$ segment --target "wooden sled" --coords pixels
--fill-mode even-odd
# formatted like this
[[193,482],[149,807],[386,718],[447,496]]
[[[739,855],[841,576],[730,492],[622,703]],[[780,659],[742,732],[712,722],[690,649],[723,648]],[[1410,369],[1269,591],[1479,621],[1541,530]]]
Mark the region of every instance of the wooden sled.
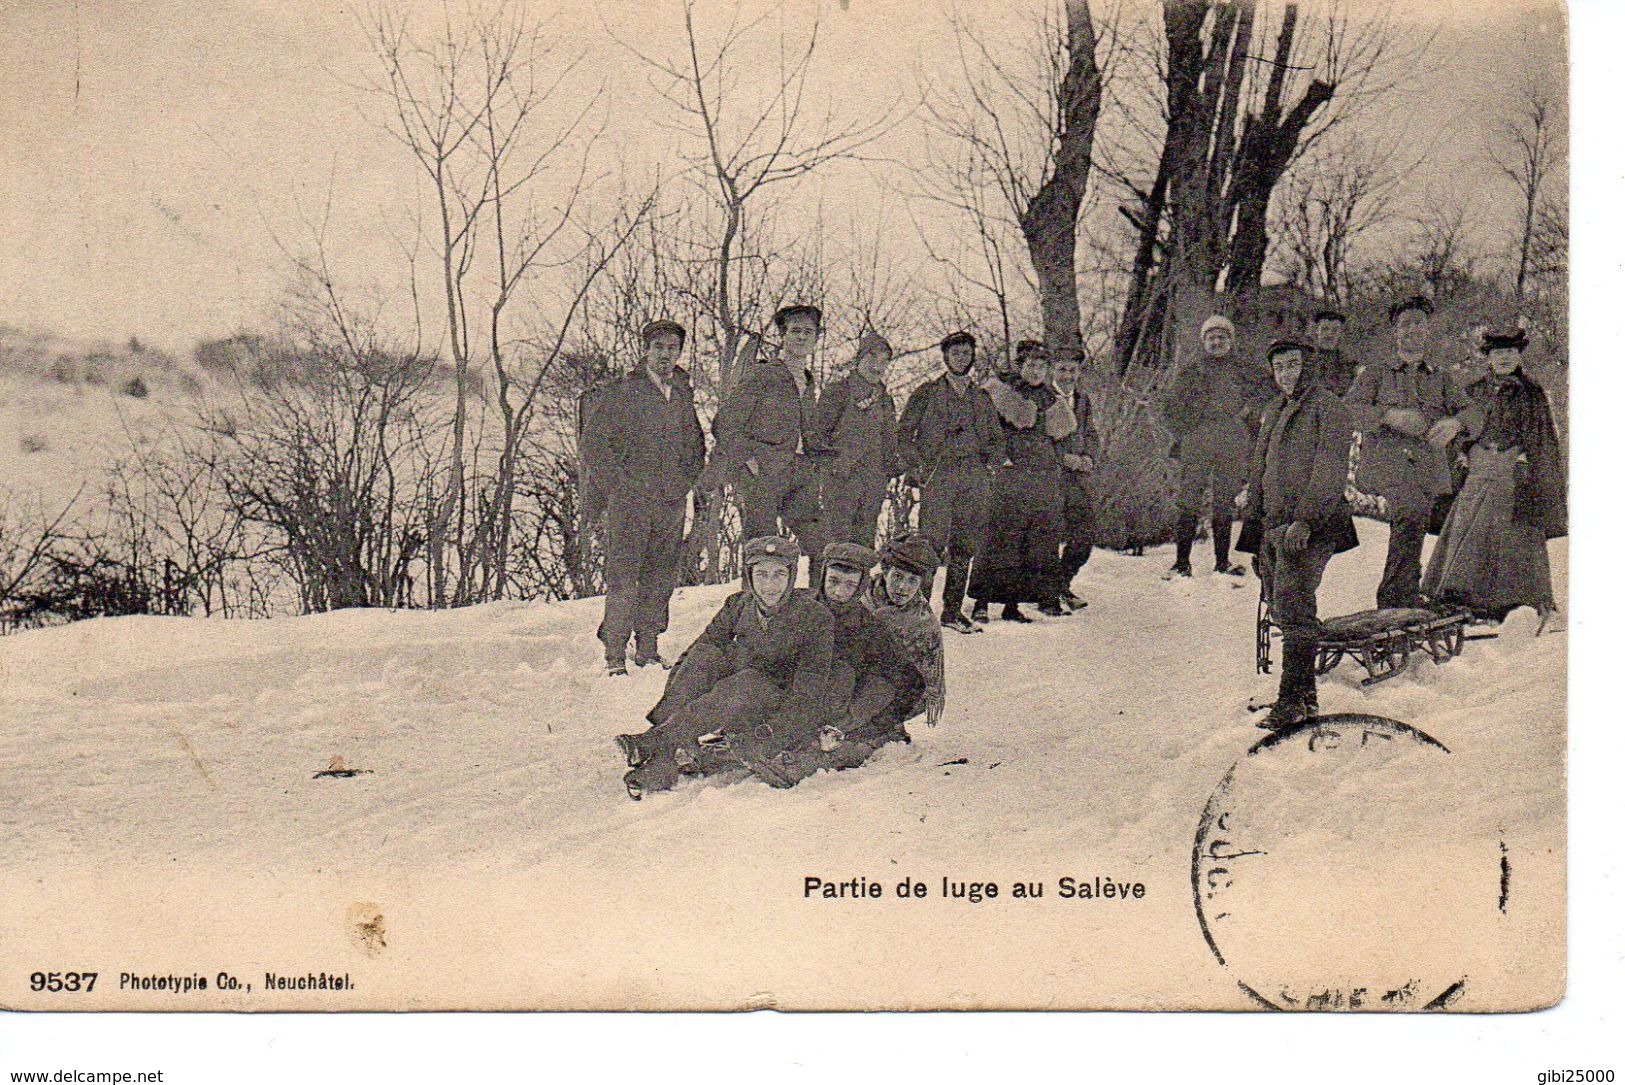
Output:
[[[1324,620],[1317,641],[1316,673],[1324,676],[1349,657],[1367,671],[1361,685],[1370,686],[1403,672],[1412,656],[1424,654],[1438,665],[1460,655],[1467,637],[1466,630],[1473,617],[1466,609],[1433,610],[1421,608],[1389,608],[1365,611]],[[1257,672],[1271,672],[1271,644],[1276,628],[1261,600],[1258,623]]]

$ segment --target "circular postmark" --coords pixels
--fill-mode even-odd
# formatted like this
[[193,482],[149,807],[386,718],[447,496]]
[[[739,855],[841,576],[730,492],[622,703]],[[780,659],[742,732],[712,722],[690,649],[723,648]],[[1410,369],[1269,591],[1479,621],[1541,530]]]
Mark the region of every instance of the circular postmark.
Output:
[[1498,829],[1484,821],[1483,808],[1443,744],[1407,724],[1369,714],[1333,714],[1266,736],[1233,765],[1209,799],[1196,832],[1192,858],[1192,884],[1197,916],[1208,947],[1250,998],[1265,1008],[1298,1010],[1437,1010],[1452,1006],[1466,990],[1475,964],[1496,940],[1505,911],[1509,869]]

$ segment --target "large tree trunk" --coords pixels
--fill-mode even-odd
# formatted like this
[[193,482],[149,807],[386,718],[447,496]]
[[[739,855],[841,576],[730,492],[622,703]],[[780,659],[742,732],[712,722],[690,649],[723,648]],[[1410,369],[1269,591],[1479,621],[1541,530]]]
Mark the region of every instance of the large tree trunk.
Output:
[[1088,0],[1066,0],[1068,67],[1058,91],[1058,125],[1053,169],[1020,216],[1020,224],[1038,280],[1045,341],[1054,357],[1072,356],[1083,349],[1076,272],[1076,233],[1078,217],[1088,185],[1094,135],[1102,98],[1101,74],[1095,58],[1096,36]]
[[1283,117],[1284,76],[1290,62],[1298,15],[1297,4],[1286,5],[1262,112],[1246,117],[1233,187],[1236,223],[1227,282],[1232,292],[1249,292],[1260,285],[1267,252],[1267,216],[1272,193],[1287,168],[1312,117],[1332,99],[1336,85],[1318,80],[1312,81],[1297,104]]

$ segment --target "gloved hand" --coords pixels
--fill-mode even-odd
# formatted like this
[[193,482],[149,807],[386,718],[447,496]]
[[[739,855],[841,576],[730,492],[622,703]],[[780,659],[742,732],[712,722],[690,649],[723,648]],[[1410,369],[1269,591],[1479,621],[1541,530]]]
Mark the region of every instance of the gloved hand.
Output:
[[1454,417],[1446,417],[1433,424],[1427,433],[1427,441],[1433,448],[1442,450],[1447,447],[1461,431],[1462,427],[1461,423]]
[[1311,536],[1311,530],[1309,525],[1302,521],[1294,521],[1288,527],[1284,534],[1283,539],[1284,548],[1289,552],[1296,553],[1304,551],[1307,547]]

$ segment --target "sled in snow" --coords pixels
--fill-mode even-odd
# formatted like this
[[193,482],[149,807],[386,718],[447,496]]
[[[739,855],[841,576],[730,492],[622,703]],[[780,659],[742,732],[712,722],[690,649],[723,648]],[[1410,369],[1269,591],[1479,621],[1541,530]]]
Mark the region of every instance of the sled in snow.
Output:
[[[1317,641],[1316,674],[1327,675],[1346,657],[1355,660],[1367,673],[1361,684],[1370,686],[1401,673],[1413,655],[1425,655],[1440,665],[1459,655],[1467,639],[1466,628],[1474,617],[1465,609],[1387,608],[1360,612],[1324,620]],[[1277,629],[1261,600],[1257,630],[1257,672],[1271,672],[1271,641]]]

